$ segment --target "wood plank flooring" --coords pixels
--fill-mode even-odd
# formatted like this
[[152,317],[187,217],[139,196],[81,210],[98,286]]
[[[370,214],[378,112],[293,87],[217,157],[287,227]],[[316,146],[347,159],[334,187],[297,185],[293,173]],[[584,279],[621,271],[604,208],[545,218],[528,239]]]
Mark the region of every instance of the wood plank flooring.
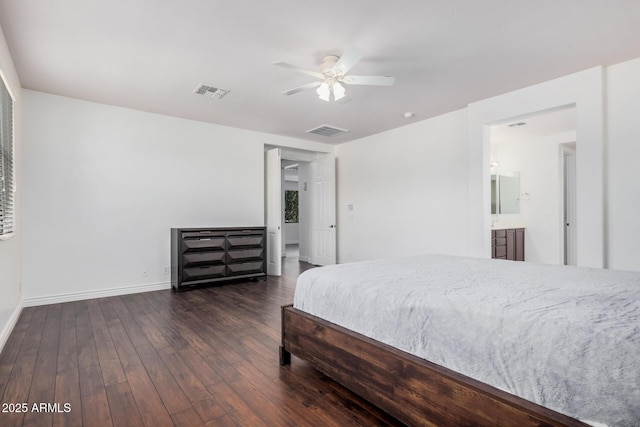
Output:
[[310,265],[287,259],[280,278],[269,277],[265,282],[249,282],[197,289],[179,293],[161,291],[25,308],[0,355],[0,426],[349,426],[400,425],[398,421],[369,404],[295,357],[290,366],[280,367],[278,363],[278,348],[280,337],[280,305],[292,303],[296,276]]

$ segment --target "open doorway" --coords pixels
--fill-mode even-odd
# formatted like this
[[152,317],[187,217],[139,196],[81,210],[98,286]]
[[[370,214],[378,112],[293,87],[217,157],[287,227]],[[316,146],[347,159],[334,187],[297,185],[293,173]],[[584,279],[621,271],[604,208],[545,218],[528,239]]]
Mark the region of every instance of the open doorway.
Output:
[[[490,126],[490,159],[492,190],[492,230],[518,228],[524,228],[524,247],[525,261],[550,264],[575,264],[576,256],[575,234],[576,212],[575,194],[576,112],[575,106],[541,112],[511,119],[506,122]],[[493,185],[495,181],[505,185]],[[493,208],[497,202],[499,208]],[[571,158],[574,162],[571,168]]]
[[309,262],[308,250],[309,246],[308,207],[308,178],[309,162],[294,160],[282,159],[281,163],[282,169],[282,228],[283,232],[282,245],[282,256],[294,260]]
[[[336,263],[336,223],[335,200],[335,158],[332,153],[314,152],[265,146],[265,222],[267,230],[267,275],[281,276],[282,261],[287,250],[286,227],[284,214],[285,172],[284,165],[293,170],[297,163],[298,175],[298,200],[302,213],[298,212],[299,216],[298,245],[298,259],[316,265],[328,265]],[[292,161],[283,164],[283,160]]]

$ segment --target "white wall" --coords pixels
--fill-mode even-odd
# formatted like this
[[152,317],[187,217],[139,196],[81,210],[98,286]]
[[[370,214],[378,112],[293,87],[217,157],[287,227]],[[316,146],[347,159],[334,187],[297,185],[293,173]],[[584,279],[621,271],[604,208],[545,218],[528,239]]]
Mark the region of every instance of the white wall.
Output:
[[23,183],[22,178],[22,171],[17,165],[23,157],[22,142],[21,111],[22,107],[21,94],[22,96],[21,85],[19,80],[1,28],[0,29],[0,72],[8,89],[14,98],[14,167],[16,188],[15,199],[15,229],[14,236],[6,240],[0,240],[0,351],[1,351],[19,316],[22,307],[20,286],[22,258],[21,254],[23,225],[22,220],[22,208],[21,204]]
[[460,110],[342,145],[336,146],[338,194],[337,210],[338,216],[338,261],[343,262],[424,253],[467,254],[467,117],[466,110]]
[[614,269],[633,270],[640,270],[640,130],[640,58],[635,60],[608,67],[606,74],[607,92],[607,136],[606,169],[607,173],[606,194],[607,266]]
[[289,143],[273,136],[205,123],[180,119],[24,90],[24,97],[24,143],[24,225],[23,291],[26,305],[168,287],[170,278],[163,270],[170,265],[170,227],[264,225],[263,141]]

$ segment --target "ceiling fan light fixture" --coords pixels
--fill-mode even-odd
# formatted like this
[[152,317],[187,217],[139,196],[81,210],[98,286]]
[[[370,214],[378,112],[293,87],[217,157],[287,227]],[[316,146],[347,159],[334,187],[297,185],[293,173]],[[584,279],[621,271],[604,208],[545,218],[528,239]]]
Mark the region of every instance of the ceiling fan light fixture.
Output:
[[333,88],[334,100],[337,101],[345,97],[345,89],[340,83],[336,82],[335,84],[334,82]]
[[331,91],[329,85],[325,82],[324,82],[317,88],[316,92],[321,100],[328,102],[330,101],[330,97]]
[[345,103],[349,98],[345,98],[346,90],[341,83],[352,85],[393,86],[395,79],[389,76],[367,75],[347,75],[348,71],[363,57],[364,52],[354,47],[349,47],[344,50],[342,56],[332,55],[325,56],[323,62],[320,67],[320,72],[316,71],[308,70],[281,61],[273,62],[274,65],[314,77],[321,80],[281,92],[285,95],[291,95],[306,89],[316,88],[319,98],[327,102],[331,101],[332,95],[334,101],[343,100],[339,103]]

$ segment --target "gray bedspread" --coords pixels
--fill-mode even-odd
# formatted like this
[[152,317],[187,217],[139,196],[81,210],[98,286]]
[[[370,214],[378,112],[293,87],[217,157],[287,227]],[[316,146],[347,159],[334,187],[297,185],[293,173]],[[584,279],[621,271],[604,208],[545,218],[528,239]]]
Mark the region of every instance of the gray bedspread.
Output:
[[424,255],[415,257],[335,265],[308,270],[299,276],[294,297],[294,307],[549,408],[594,425],[625,426],[640,426],[640,273],[437,255]]

